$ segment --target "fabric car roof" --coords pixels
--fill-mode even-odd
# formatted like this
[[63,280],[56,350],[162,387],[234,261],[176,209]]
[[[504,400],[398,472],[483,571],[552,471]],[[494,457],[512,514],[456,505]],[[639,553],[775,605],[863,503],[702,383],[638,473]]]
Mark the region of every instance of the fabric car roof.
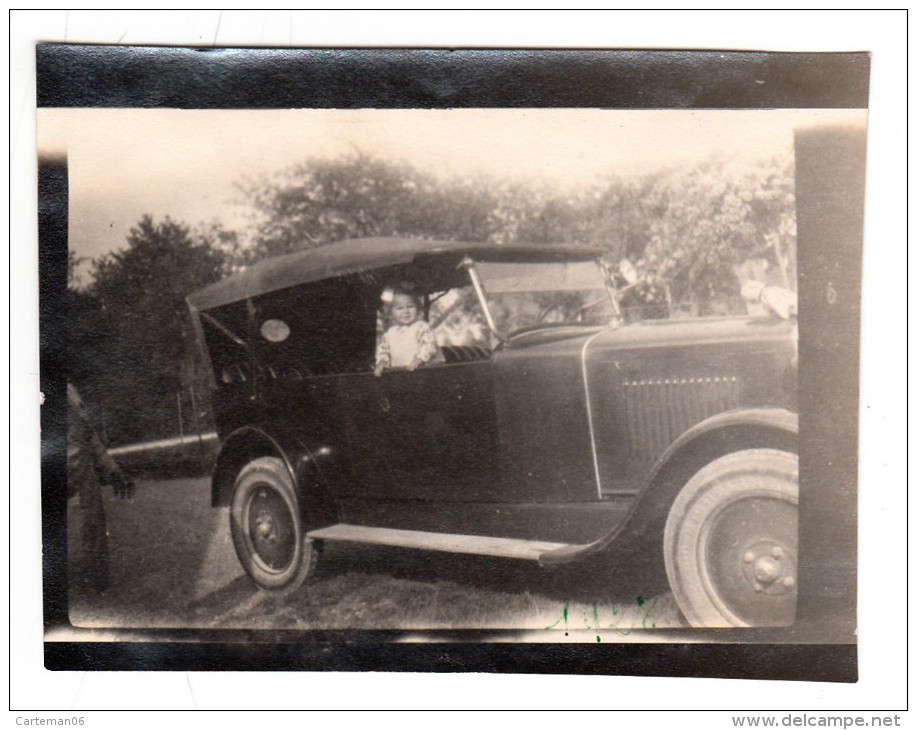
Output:
[[442,253],[467,254],[484,258],[518,258],[528,261],[563,258],[585,258],[599,256],[604,252],[596,247],[539,245],[505,246],[494,244],[476,244],[408,238],[368,238],[347,240],[260,261],[238,274],[226,278],[189,295],[187,301],[193,308],[203,311],[241,300],[309,282],[355,272],[411,262],[418,256]]

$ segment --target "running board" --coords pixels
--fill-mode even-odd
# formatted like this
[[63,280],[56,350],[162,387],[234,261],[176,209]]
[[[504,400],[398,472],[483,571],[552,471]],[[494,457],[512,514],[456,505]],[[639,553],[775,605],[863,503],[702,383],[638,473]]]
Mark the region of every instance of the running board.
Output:
[[564,543],[547,542],[508,538],[453,534],[341,524],[337,524],[308,532],[306,537],[317,540],[353,542],[443,552],[479,555],[537,561],[546,553],[564,548],[575,547]]

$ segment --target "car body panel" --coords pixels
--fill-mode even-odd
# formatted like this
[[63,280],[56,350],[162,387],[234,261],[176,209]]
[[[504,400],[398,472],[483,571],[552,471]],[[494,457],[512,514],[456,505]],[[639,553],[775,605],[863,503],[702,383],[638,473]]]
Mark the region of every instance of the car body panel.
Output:
[[[629,524],[656,526],[652,519],[636,519],[642,509],[663,513],[670,495],[647,499],[667,459],[678,459],[671,445],[721,414],[773,409],[796,408],[786,372],[794,369],[791,323],[735,316],[705,320],[656,320],[635,324],[609,323],[609,327],[546,324],[515,333],[492,349],[467,361],[436,364],[413,371],[389,370],[376,378],[371,371],[379,296],[385,283],[408,275],[428,293],[469,284],[465,264],[475,256],[500,262],[581,261],[597,258],[597,249],[574,247],[501,247],[395,239],[344,242],[266,262],[188,297],[200,343],[213,364],[214,410],[221,439],[246,427],[265,434],[293,467],[302,490],[319,490],[322,519],[366,526],[604,545]],[[258,334],[267,319],[281,318],[290,336],[281,343],[268,342]],[[214,503],[225,502],[226,474],[214,482]],[[243,457],[227,455],[221,463],[237,466]],[[223,449],[244,443],[233,437]]]
[[499,426],[502,501],[539,502],[595,502],[598,497],[594,472],[581,357],[585,337],[581,336],[531,347],[507,347],[495,353],[494,364],[497,374],[496,400]]
[[796,453],[799,427],[797,414],[781,408],[754,408],[729,411],[713,416],[697,424],[680,435],[654,463],[646,476],[636,497],[626,502],[628,509],[607,533],[593,541],[569,545],[541,556],[540,561],[543,565],[557,565],[577,561],[621,546],[632,558],[636,551],[658,546],[669,507],[685,480],[703,466],[719,456],[749,447],[770,448]]
[[493,490],[499,481],[497,454],[498,439],[494,401],[493,363],[487,361],[425,367],[414,372],[396,369],[376,378],[371,372],[346,375],[338,379],[338,402],[347,424],[352,481],[339,492],[342,496],[403,500],[476,501],[499,501],[500,495]]
[[635,490],[648,469],[675,439],[695,425],[719,413],[746,408],[793,407],[794,394],[785,390],[783,373],[792,366],[791,326],[784,322],[739,317],[692,321],[666,320],[608,330],[592,339],[584,356],[590,402],[594,415],[594,436],[602,494]]

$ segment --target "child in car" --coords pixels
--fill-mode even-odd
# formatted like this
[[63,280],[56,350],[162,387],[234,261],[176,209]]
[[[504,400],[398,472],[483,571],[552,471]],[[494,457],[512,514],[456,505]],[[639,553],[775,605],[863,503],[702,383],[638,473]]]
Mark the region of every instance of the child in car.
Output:
[[420,301],[408,284],[402,284],[383,291],[384,311],[388,327],[382,335],[377,345],[374,372],[378,378],[385,369],[403,367],[410,371],[427,364],[442,359],[434,334],[428,323],[420,316],[421,310]]

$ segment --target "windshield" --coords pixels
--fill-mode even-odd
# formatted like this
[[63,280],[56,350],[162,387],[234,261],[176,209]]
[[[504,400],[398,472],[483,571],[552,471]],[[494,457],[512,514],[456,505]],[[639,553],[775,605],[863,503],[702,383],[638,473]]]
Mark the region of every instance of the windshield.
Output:
[[573,262],[515,263],[476,262],[475,268],[480,278],[487,305],[497,331],[506,334],[533,327],[563,325],[607,325],[615,312],[599,263],[590,260]]

